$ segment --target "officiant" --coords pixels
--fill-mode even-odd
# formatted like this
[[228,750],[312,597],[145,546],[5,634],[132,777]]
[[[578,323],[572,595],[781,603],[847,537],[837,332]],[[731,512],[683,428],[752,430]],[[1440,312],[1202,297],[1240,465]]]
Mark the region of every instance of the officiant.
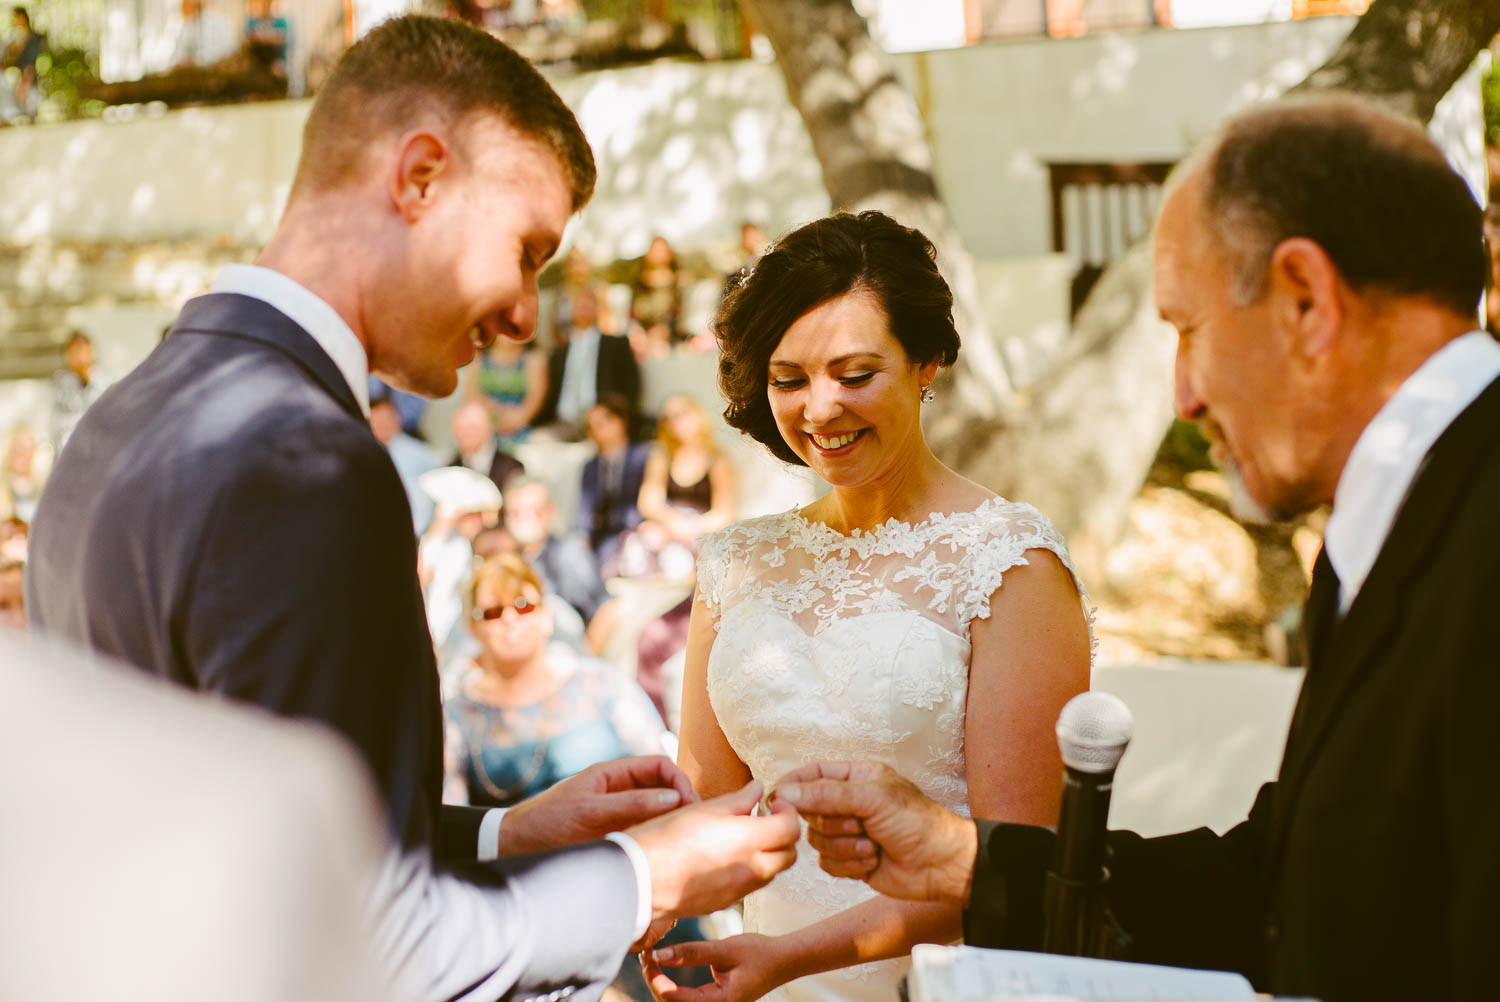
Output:
[[[1204,829],[1153,839],[1111,832],[1109,905],[1134,943],[1134,960],[1241,971],[1262,990],[1335,1002],[1492,997],[1490,950],[1500,932],[1500,801],[1488,789],[1494,710],[1500,703],[1500,674],[1494,670],[1492,603],[1500,577],[1500,345],[1476,328],[1486,268],[1479,206],[1419,125],[1351,97],[1280,100],[1239,114],[1178,170],[1164,202],[1155,237],[1155,292],[1161,315],[1179,331],[1175,387],[1177,414],[1201,423],[1220,463],[1266,516],[1281,517],[1333,504],[1306,611],[1310,661],[1277,781],[1264,786],[1244,822],[1222,836]],[[789,773],[776,792],[806,815],[825,868],[898,897],[963,901],[968,942],[1033,950],[1040,944],[1042,887],[1054,837],[1047,828],[965,821],[942,810],[884,766],[823,762]]]

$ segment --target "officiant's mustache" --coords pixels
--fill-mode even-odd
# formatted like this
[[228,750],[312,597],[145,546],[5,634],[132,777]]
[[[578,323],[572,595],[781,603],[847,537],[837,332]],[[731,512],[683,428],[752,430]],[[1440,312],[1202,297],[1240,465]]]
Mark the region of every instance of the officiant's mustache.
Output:
[[1275,521],[1273,515],[1250,494],[1240,466],[1229,448],[1221,426],[1211,418],[1204,418],[1200,423],[1200,428],[1209,444],[1209,454],[1211,459],[1224,475],[1229,492],[1228,504],[1231,515],[1240,521],[1255,524],[1268,524]]

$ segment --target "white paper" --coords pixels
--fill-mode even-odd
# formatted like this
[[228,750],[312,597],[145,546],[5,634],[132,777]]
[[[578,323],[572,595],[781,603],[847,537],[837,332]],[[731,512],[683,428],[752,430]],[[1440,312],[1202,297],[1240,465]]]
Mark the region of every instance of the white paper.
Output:
[[913,967],[910,980],[912,1002],[1000,1002],[1004,1000],[1076,1000],[1080,1002],[1155,1002],[1172,999],[1181,1002],[1229,1002],[1256,997],[1250,983],[1239,974],[1196,970],[1013,951],[991,950],[962,946],[919,945],[912,951]]

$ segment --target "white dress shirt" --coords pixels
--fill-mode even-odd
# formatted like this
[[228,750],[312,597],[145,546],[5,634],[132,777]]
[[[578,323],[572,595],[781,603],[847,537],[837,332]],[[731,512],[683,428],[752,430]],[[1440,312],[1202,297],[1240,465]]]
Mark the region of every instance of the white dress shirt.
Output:
[[560,420],[581,427],[588,411],[596,401],[601,332],[595,326],[574,331],[569,337],[556,414]]
[[1427,359],[1398,389],[1361,433],[1339,478],[1324,538],[1328,558],[1340,582],[1340,616],[1348,611],[1379,554],[1397,514],[1432,445],[1459,415],[1500,375],[1500,344],[1483,331],[1473,331],[1453,340]]
[[[243,295],[266,302],[302,327],[326,353],[342,373],[364,414],[369,415],[368,385],[369,369],[365,347],[342,317],[325,301],[289,277],[265,267],[238,264],[225,266],[210,291]],[[647,857],[632,838],[622,833],[613,833],[606,837],[621,847],[631,862],[636,877],[637,889],[636,939],[644,934],[649,925],[651,914],[651,880]],[[478,860],[489,861],[498,857],[498,834],[505,809],[491,809],[481,820],[477,841]],[[596,369],[598,331],[594,331],[594,365]]]
[[332,306],[294,280],[274,270],[258,266],[233,264],[225,266],[209,292],[239,294],[262,301],[277,309],[304,329],[320,346],[342,373],[363,413],[368,417],[370,410],[368,394],[369,363],[366,348],[350,327]]

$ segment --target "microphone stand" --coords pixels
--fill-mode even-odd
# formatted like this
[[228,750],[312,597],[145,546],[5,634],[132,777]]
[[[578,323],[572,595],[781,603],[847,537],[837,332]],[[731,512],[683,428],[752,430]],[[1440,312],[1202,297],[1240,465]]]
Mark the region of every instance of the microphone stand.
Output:
[[1044,889],[1044,917],[1042,953],[1117,960],[1129,959],[1131,939],[1120,926],[1109,907],[1106,892],[1109,879],[1108,869],[1104,868],[1097,879],[1086,882],[1066,879],[1049,870],[1046,875]]
[[1108,959],[1127,959],[1131,939],[1120,926],[1108,905],[1107,822],[1115,769],[1129,741],[1133,724],[1127,707],[1115,697],[1096,692],[1086,692],[1069,701],[1062,711],[1057,729],[1064,770],[1060,815],[1052,863],[1044,878],[1042,951],[1050,954]]

